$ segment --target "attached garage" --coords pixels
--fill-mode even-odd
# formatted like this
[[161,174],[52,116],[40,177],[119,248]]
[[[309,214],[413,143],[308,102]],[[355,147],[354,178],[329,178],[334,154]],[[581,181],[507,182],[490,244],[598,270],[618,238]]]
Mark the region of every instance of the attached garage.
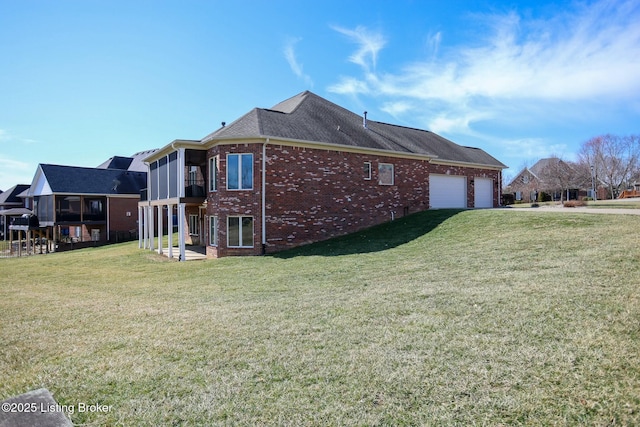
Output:
[[429,190],[430,208],[434,209],[443,208],[467,208],[467,195],[466,186],[467,180],[466,176],[437,175],[431,174],[429,177]]
[[489,178],[475,178],[474,187],[474,204],[475,208],[493,208],[493,180]]

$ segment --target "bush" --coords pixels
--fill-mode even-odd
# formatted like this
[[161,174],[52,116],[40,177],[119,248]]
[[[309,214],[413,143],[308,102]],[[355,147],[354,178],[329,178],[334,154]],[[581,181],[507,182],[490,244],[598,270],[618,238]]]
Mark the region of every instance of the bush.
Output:
[[570,201],[565,201],[563,204],[564,207],[580,207],[587,206],[587,202],[586,201],[572,200],[568,200]]

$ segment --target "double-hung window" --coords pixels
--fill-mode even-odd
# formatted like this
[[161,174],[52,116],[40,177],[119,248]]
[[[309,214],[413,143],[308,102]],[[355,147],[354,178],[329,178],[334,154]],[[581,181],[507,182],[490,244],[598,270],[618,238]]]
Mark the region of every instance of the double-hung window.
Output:
[[209,192],[217,191],[218,179],[218,155],[209,159]]
[[198,215],[189,215],[189,234],[192,235],[198,235],[200,234],[199,227],[199,219]]
[[228,238],[228,247],[253,247],[254,243],[253,237],[254,219],[250,216],[231,216],[227,218],[228,224],[227,232]]
[[371,170],[371,162],[364,162],[363,169],[364,175],[364,179],[367,180],[371,180],[372,175]]
[[227,189],[232,190],[251,190],[253,187],[253,154],[227,154]]

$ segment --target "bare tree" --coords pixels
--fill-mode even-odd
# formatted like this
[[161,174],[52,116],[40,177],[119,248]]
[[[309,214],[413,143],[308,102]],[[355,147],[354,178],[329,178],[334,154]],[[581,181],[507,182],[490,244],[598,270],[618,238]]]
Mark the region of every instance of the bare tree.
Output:
[[602,182],[608,187],[611,198],[615,198],[621,189],[626,188],[633,174],[637,173],[640,159],[640,137],[634,135],[623,137],[608,134],[591,138],[582,145],[579,155],[580,162],[584,167],[588,166],[593,171],[596,182]]
[[561,203],[566,195],[568,200],[568,194],[564,194],[569,190],[577,187],[576,182],[578,174],[572,165],[562,159],[558,156],[553,156],[547,160],[546,163],[541,173],[541,177],[545,185],[544,191],[552,192],[559,191],[561,195]]

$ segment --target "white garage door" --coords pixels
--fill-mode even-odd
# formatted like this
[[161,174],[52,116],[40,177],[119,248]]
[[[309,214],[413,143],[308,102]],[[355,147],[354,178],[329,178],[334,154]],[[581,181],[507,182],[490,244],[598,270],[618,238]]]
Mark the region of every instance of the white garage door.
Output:
[[466,176],[435,175],[430,175],[429,180],[429,186],[430,208],[467,208],[466,183]]
[[475,182],[474,185],[475,189],[474,196],[474,204],[476,208],[493,208],[493,180],[489,178],[475,178]]

